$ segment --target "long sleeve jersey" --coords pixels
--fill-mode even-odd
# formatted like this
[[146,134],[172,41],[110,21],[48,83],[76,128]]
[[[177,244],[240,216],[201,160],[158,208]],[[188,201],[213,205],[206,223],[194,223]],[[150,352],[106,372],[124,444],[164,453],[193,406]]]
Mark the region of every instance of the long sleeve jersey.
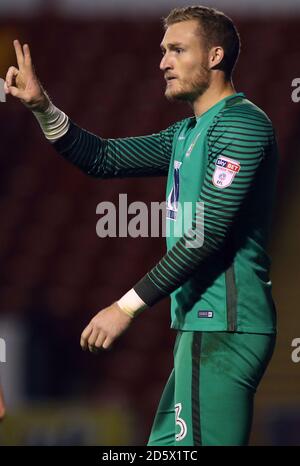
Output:
[[[266,251],[276,180],[278,157],[276,141],[272,124],[264,112],[244,97],[242,92],[223,99],[199,117],[187,118],[158,133],[145,136],[114,139],[104,139],[80,128],[71,121],[69,131],[53,145],[57,151],[87,174],[98,178],[150,176],[167,176],[166,200],[167,226],[167,252],[155,266],[135,285],[134,289],[144,302],[150,306],[167,296],[171,296],[171,327],[184,330],[221,331],[235,331],[261,333],[274,333],[276,328],[276,315],[271,293],[271,283],[269,277],[270,262]],[[183,226],[185,213],[192,212],[188,229]],[[195,233],[196,241],[191,241],[191,232]]]

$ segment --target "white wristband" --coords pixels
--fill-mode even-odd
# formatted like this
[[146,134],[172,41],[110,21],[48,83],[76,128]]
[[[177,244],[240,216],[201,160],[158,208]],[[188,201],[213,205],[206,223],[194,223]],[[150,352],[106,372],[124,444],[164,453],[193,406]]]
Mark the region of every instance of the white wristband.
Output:
[[64,112],[60,110],[56,107],[50,102],[49,106],[46,111],[41,112],[37,111],[33,111],[34,115],[38,121],[43,131],[45,136],[49,141],[53,143],[55,142],[67,133],[70,124],[68,116]]
[[145,309],[148,307],[135,291],[136,290],[132,289],[126,293],[117,303],[122,311],[131,317],[135,317]]

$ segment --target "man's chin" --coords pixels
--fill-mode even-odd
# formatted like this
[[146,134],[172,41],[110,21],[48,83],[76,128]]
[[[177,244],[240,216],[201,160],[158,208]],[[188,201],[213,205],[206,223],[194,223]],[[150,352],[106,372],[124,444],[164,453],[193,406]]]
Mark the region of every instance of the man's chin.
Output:
[[166,97],[168,101],[172,102],[177,101],[183,101],[187,102],[191,100],[191,96],[187,94],[178,92],[171,91],[167,89],[165,92],[165,97]]

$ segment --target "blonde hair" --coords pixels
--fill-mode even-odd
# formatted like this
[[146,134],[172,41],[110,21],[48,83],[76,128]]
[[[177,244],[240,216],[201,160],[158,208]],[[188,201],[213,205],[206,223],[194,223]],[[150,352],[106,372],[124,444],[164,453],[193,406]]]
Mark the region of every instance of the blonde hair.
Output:
[[177,8],[173,9],[167,17],[163,18],[163,24],[165,29],[176,23],[192,20],[196,20],[199,25],[199,33],[204,41],[204,45],[208,49],[215,46],[221,46],[224,51],[224,58],[218,68],[224,71],[226,78],[230,79],[239,55],[240,49],[240,36],[232,20],[222,12],[215,9],[203,6],[188,6],[190,7]]

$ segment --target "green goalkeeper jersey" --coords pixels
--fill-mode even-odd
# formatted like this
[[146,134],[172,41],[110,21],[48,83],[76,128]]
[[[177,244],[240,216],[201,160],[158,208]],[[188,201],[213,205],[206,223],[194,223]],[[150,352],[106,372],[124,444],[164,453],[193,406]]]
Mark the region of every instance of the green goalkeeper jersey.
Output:
[[87,173],[100,178],[112,177],[168,175],[166,195],[167,234],[167,253],[133,288],[149,307],[167,295],[171,297],[172,327],[180,330],[219,331],[232,331],[262,333],[274,333],[276,328],[276,319],[269,276],[270,262],[266,252],[266,246],[270,223],[277,169],[277,148],[272,125],[265,113],[239,93],[223,99],[199,117],[192,117],[176,123],[160,133],[135,138],[103,139],[84,131],[72,123],[67,134],[54,144],[60,153]]

